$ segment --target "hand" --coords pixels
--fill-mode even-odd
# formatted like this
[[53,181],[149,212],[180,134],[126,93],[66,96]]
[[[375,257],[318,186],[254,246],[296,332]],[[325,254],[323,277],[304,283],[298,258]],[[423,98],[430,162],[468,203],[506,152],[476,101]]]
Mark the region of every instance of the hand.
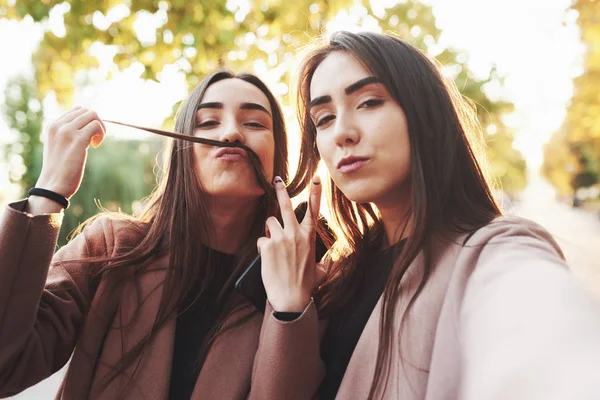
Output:
[[283,228],[275,217],[269,217],[266,222],[266,236],[258,239],[257,246],[262,259],[262,277],[269,301],[275,311],[284,312],[302,312],[309,303],[313,293],[326,276],[321,266],[316,264],[315,257],[316,225],[320,207],[321,191],[321,184],[319,179],[316,175],[311,184],[309,202],[306,215],[300,224],[297,220],[291,202],[284,183],[279,177],[275,177],[275,188],[283,222]]
[[41,173],[36,185],[38,187],[53,191],[64,196],[68,199],[76,193],[82,181],[87,154],[87,150],[90,144],[94,147],[98,147],[105,137],[106,127],[95,112],[78,106],[73,108],[58,119],[51,123],[47,131],[46,141],[44,147],[43,164]]

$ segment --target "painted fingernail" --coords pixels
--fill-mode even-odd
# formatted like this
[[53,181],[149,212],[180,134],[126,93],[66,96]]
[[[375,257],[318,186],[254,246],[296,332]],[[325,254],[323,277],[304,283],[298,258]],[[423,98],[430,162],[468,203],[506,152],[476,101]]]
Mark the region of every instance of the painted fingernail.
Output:
[[281,183],[283,183],[283,180],[278,176],[277,175],[274,179],[274,183],[276,184]]

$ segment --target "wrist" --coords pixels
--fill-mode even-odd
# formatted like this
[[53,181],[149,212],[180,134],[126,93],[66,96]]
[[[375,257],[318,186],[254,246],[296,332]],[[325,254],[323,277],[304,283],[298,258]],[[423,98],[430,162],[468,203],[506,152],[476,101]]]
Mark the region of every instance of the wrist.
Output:
[[56,193],[64,197],[68,200],[72,195],[68,193],[65,189],[64,185],[58,184],[55,181],[54,183],[50,180],[45,180],[41,178],[35,183],[35,188],[39,188],[51,191]]
[[63,207],[59,204],[52,200],[44,197],[32,195],[28,198],[27,205],[25,211],[30,214],[37,215],[59,213],[63,210]]
[[63,209],[67,209],[69,206],[69,200],[65,197],[58,193],[42,188],[35,187],[30,189],[28,193],[30,196],[34,196],[43,197],[51,200],[60,205]]
[[275,312],[284,313],[302,313],[306,308],[312,300],[312,296],[308,293],[299,293],[291,295],[278,297],[268,300]]

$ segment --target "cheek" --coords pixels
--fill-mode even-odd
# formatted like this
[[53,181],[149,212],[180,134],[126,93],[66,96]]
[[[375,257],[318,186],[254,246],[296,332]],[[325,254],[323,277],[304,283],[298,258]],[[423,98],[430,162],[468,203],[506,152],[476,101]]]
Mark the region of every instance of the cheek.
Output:
[[258,154],[266,174],[267,174],[267,178],[273,179],[273,174],[275,158],[275,146],[274,137],[272,136],[261,141],[261,143],[257,144],[257,147],[251,147]]
[[328,170],[333,171],[332,167],[333,159],[332,161],[333,153],[330,148],[330,146],[324,135],[317,135],[316,140],[317,149],[321,158],[325,164]]
[[194,161],[196,165],[200,165],[206,162],[210,150],[207,148],[208,146],[203,145],[195,143],[196,144],[193,144]]

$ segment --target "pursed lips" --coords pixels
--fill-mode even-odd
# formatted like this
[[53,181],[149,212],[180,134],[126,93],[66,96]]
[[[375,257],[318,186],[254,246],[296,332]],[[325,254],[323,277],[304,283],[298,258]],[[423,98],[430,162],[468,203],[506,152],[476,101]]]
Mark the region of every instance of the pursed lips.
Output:
[[232,161],[246,161],[248,157],[247,152],[240,148],[233,147],[229,148],[221,148],[216,152],[215,157],[218,159]]
[[343,173],[348,173],[353,172],[359,169],[370,160],[370,157],[356,156],[350,155],[352,156],[347,156],[340,160],[337,165],[338,170]]

